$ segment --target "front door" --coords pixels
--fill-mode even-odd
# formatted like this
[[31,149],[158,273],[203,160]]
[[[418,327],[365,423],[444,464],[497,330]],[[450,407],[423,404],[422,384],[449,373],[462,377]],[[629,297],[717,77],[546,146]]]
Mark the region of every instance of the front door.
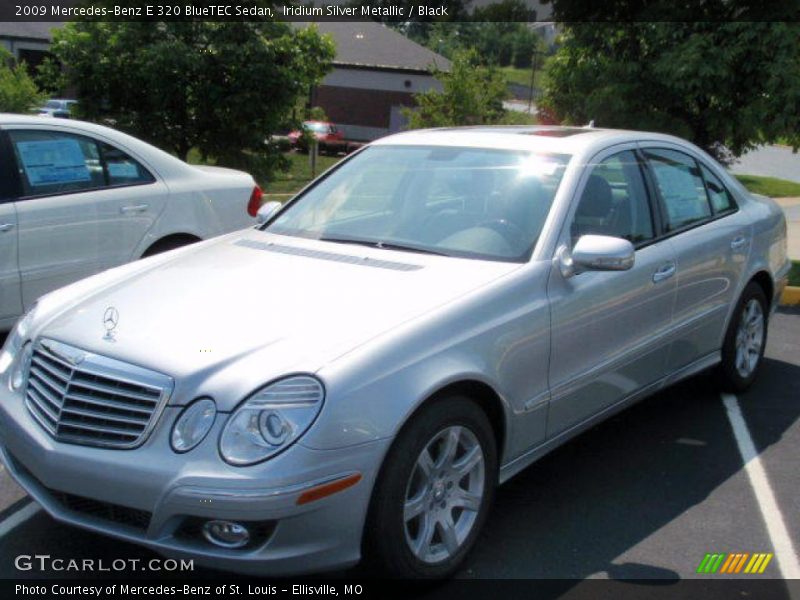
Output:
[[675,291],[675,260],[670,240],[658,240],[652,201],[643,178],[643,168],[634,147],[624,146],[599,154],[588,166],[559,244],[572,247],[581,235],[594,234],[622,237],[631,241],[636,249],[634,266],[629,271],[607,272],[583,272],[566,277],[557,266],[552,269],[548,289],[551,312],[551,355],[550,368],[551,404],[548,419],[548,438],[583,422],[636,392],[659,381],[665,375],[666,355]]
[[0,198],[0,331],[8,328],[13,320],[23,312],[22,308],[17,253],[17,220],[13,202],[5,202]]
[[15,207],[13,201],[17,191],[10,146],[6,136],[0,130],[0,332],[10,327],[15,319],[23,312],[22,308],[18,259],[18,224]]

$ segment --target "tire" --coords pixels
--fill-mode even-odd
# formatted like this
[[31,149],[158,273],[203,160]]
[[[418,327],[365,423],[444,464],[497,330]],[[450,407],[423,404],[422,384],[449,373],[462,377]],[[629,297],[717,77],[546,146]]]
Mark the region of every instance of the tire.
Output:
[[754,282],[750,282],[745,288],[736,306],[726,333],[722,349],[722,360],[717,370],[717,376],[721,389],[735,393],[745,391],[755,380],[762,362],[767,339],[768,319],[768,302],[762,287]]
[[[493,431],[486,415],[476,403],[464,396],[449,396],[425,406],[401,431],[386,458],[373,493],[365,535],[365,549],[367,560],[388,576],[402,578],[429,579],[446,578],[454,573],[474,545],[492,504],[497,477],[497,451]],[[406,520],[405,507],[422,512]],[[448,455],[445,450],[454,440],[456,451]],[[422,463],[429,464],[431,476],[426,476]],[[431,460],[427,462],[422,458],[425,451]]]

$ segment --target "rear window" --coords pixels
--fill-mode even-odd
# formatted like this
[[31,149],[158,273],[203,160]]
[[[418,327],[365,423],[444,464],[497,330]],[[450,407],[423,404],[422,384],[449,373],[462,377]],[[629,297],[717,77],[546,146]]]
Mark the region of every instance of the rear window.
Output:
[[667,149],[647,149],[646,154],[665,208],[668,230],[673,231],[710,218],[712,214],[699,166],[693,158],[681,152]]

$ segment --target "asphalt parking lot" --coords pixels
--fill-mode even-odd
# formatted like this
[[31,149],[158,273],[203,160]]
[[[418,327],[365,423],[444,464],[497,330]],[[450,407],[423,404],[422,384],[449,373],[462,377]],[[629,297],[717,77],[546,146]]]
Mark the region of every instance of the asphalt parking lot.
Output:
[[[655,579],[718,578],[722,575],[698,575],[695,571],[706,553],[776,553],[763,575],[738,574],[729,577],[777,578],[794,575],[799,558],[790,551],[800,547],[800,471],[797,461],[800,451],[800,310],[783,309],[772,319],[764,367],[753,389],[731,400],[740,410],[763,468],[763,479],[745,469],[727,407],[707,377],[699,376],[661,393],[620,414],[554,452],[500,488],[492,514],[477,547],[458,576],[462,578],[603,579]],[[93,574],[19,572],[13,562],[18,555],[46,554],[66,558],[150,558],[156,556],[145,549],[62,525],[34,507],[4,471],[0,476],[0,578],[63,576],[92,578]],[[215,574],[197,569],[191,577]],[[358,569],[341,575],[369,575]]]

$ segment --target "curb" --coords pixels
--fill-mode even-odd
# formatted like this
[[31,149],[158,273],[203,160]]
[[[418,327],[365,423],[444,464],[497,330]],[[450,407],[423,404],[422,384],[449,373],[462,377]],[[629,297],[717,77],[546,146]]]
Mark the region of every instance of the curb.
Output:
[[787,286],[784,290],[781,297],[781,305],[788,306],[796,305],[800,305],[800,287],[796,286]]

